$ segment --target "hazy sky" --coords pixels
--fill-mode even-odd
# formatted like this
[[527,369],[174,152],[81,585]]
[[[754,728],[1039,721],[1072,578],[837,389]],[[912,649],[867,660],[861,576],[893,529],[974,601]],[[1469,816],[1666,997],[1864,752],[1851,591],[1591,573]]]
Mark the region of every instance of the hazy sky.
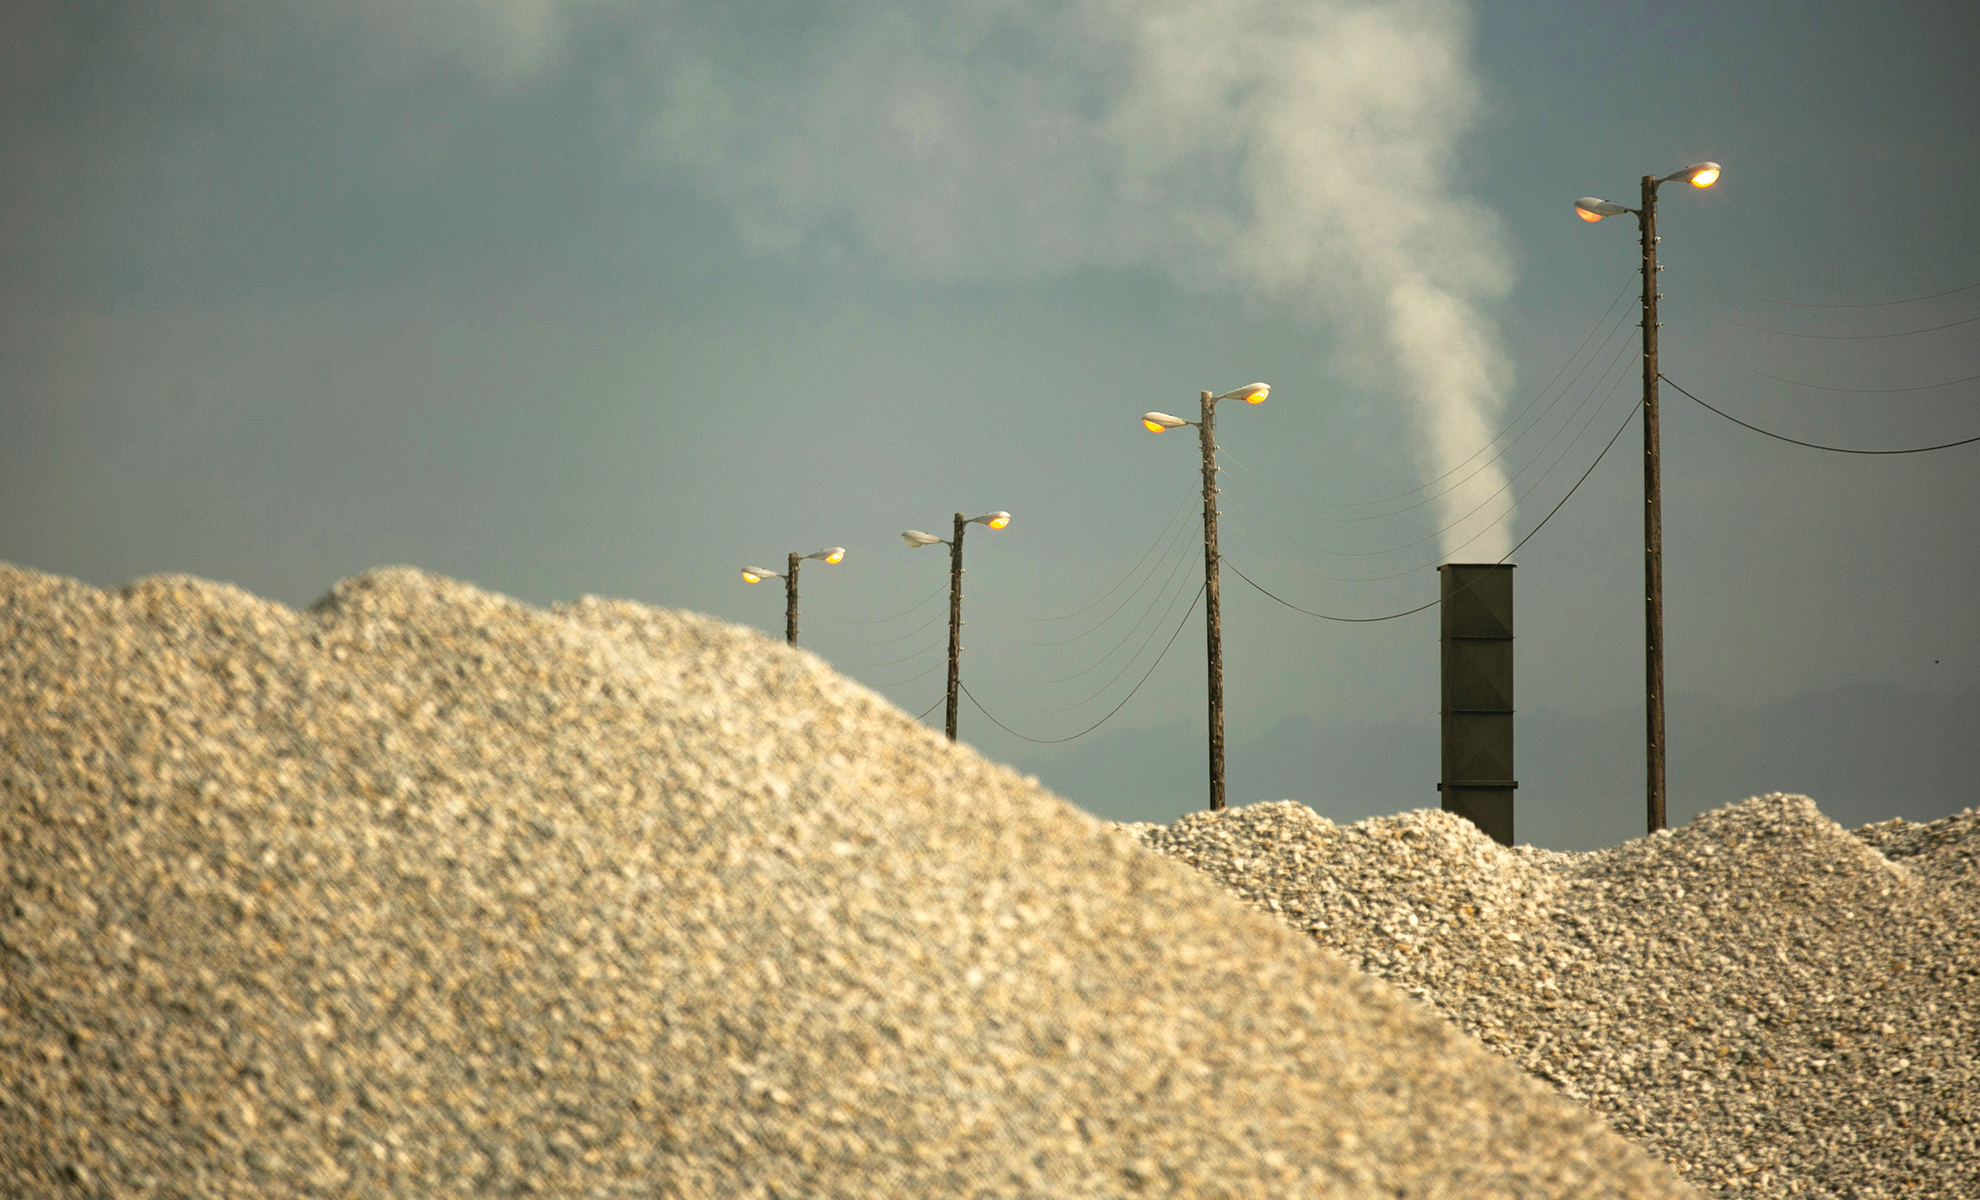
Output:
[[[1587,193],[1635,205],[1639,178],[1710,158],[1726,165],[1719,187],[1663,189],[1664,371],[1741,418],[1807,441],[1886,449],[1980,435],[1980,383],[1891,392],[1980,375],[1979,290],[1865,308],[1980,283],[1980,13],[1971,5],[1244,2],[645,4],[629,0],[244,0],[238,3],[18,3],[0,14],[0,559],[109,586],[158,571],[209,576],[299,606],[363,568],[406,562],[541,604],[594,593],[707,612],[782,633],[782,588],[742,582],[737,567],[844,544],[846,563],[805,569],[801,643],[916,713],[940,698],[944,549],[908,550],[897,533],[1007,508],[1012,527],[969,534],[965,683],[1004,723],[1043,740],[1076,733],[1120,703],[1169,640],[1201,579],[1194,431],[1149,436],[1134,419],[1148,408],[1194,416],[1196,393],[1269,380],[1267,404],[1222,406],[1224,549],[1235,566],[1295,605],[1339,615],[1382,615],[1434,597],[1438,561],[1494,560],[1561,500],[1635,402],[1633,218],[1584,225],[1569,206]],[[1668,671],[1675,731],[1694,715],[1869,687],[1952,710],[1980,690],[1979,446],[1898,458],[1816,453],[1751,434],[1664,390]],[[1367,752],[1398,764],[1356,801],[1372,812],[1435,803],[1436,613],[1368,626],[1321,622],[1284,608],[1224,575],[1228,717],[1233,747],[1296,719],[1322,731],[1387,730]],[[1521,711],[1641,722],[1641,435],[1633,422],[1580,490],[1516,557]],[[1203,662],[1200,608],[1101,737],[1175,729],[1177,766],[1148,816],[1200,802]],[[992,755],[1072,782],[1082,749],[1040,752],[963,706],[963,736]],[[1574,785],[1640,806],[1642,754],[1624,747]],[[1953,721],[1925,757],[1972,754]],[[1738,799],[1701,786],[1673,815]],[[1313,802],[1326,811],[1328,762],[1315,757]],[[1842,717],[1825,744],[1866,736]]]

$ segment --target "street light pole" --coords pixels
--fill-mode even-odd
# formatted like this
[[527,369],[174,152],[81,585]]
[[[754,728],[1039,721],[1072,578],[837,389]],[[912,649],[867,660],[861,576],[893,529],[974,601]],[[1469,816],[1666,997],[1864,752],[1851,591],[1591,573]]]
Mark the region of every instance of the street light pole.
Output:
[[1252,404],[1262,403],[1270,393],[1269,384],[1255,383],[1222,395],[1200,392],[1201,419],[1194,423],[1165,413],[1153,412],[1143,414],[1142,425],[1154,433],[1191,424],[1199,428],[1202,461],[1209,744],[1209,810],[1218,812],[1226,807],[1219,555],[1217,541],[1216,472],[1214,426],[1215,405],[1219,400],[1237,398]]
[[1648,174],[1642,178],[1641,206],[1638,212],[1642,260],[1642,336],[1643,370],[1645,626],[1646,630],[1646,787],[1647,831],[1653,833],[1666,827],[1666,745],[1665,732],[1660,441],[1658,377],[1658,277],[1655,207],[1658,179]]
[[1578,215],[1591,222],[1628,212],[1638,216],[1640,233],[1644,438],[1644,499],[1646,751],[1646,823],[1650,834],[1666,827],[1667,794],[1661,527],[1661,487],[1658,342],[1658,274],[1655,208],[1659,184],[1680,178],[1700,188],[1712,186],[1722,172],[1719,164],[1701,161],[1665,177],[1642,176],[1640,208],[1635,209],[1589,196],[1574,202]]
[[1010,525],[1011,513],[996,511],[969,519],[959,512],[955,514],[952,538],[946,540],[918,530],[903,531],[902,539],[912,548],[944,543],[951,549],[950,580],[950,605],[945,724],[946,733],[950,741],[957,740],[961,617],[962,549],[967,524],[981,523],[993,530],[1000,530]]
[[801,556],[795,552],[788,554],[788,569],[786,575],[787,607],[787,644],[794,647],[797,643],[798,593],[798,580],[801,561]]
[[805,556],[792,551],[788,556],[787,571],[781,574],[763,567],[747,566],[740,570],[745,581],[754,584],[768,578],[781,578],[785,579],[787,600],[786,623],[787,643],[793,647],[797,644],[798,598],[798,579],[802,560],[819,559],[828,564],[837,564],[843,560],[845,552],[844,547],[831,547]]
[[1214,422],[1214,399],[1210,391],[1201,392],[1201,418],[1198,424],[1202,454],[1208,709],[1209,809],[1216,812],[1225,809],[1225,752],[1221,647],[1220,576],[1217,541]]
[[954,742],[957,738],[958,716],[958,697],[961,616],[962,555],[963,541],[967,521],[963,513],[954,513],[954,528],[951,543],[950,616],[949,626],[945,729],[948,739]]

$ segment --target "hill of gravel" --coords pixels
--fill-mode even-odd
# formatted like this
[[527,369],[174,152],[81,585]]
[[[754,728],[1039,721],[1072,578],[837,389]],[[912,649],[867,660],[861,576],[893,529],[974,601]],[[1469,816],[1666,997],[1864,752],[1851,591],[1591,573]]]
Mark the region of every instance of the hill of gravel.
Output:
[[1704,1189],[1769,1196],[1970,1198],[1980,1193],[1980,812],[1970,811],[1925,825],[1896,821],[1846,832],[1803,796],[1768,795],[1705,814],[1680,829],[1580,855],[1500,847],[1459,817],[1427,810],[1340,826],[1291,801],[1189,816],[1170,826],[1129,826],[1147,844],[1194,866],[1242,899],[1436,1007],[1461,1028],[1593,1110]]
[[805,653],[708,619],[591,599],[547,612],[404,568],[353,578],[305,613],[187,577],[146,578],[115,593],[0,565],[0,1171],[14,1196],[1097,1197],[1677,1197],[1693,1193],[1662,1164],[1423,1006],[1015,775],[945,741]]

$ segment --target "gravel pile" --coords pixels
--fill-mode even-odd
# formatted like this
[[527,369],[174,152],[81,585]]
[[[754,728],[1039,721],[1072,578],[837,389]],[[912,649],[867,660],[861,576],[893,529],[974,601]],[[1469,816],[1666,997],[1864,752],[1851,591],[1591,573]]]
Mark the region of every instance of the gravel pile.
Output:
[[1772,794],[1703,815],[1682,828],[1598,852],[1572,854],[1498,846],[1465,821],[1434,809],[1339,826],[1290,801],[1187,817],[1170,826],[1127,826],[1146,844],[1202,870],[1236,895],[1440,1010],[1457,1026],[1593,1110],[1705,1190],[1787,1197],[1980,1197],[1980,814],[1973,810],[1926,825],[1895,821],[1847,833],[1804,797]]
[[1015,775],[947,742],[806,654],[708,619],[591,599],[547,612],[405,569],[348,580],[308,613],[184,577],[149,578],[113,594],[0,564],[0,1176],[8,1196],[1092,1197],[1682,1197],[1696,1194],[1665,1165],[1423,1006]]

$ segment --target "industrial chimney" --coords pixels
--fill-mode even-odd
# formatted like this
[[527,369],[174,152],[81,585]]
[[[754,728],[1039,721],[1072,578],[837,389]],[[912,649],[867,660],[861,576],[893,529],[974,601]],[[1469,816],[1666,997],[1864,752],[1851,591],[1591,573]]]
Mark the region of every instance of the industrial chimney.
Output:
[[1514,836],[1514,769],[1513,604],[1513,564],[1447,564],[1439,567],[1441,582],[1441,808],[1467,818],[1500,844],[1511,846]]

